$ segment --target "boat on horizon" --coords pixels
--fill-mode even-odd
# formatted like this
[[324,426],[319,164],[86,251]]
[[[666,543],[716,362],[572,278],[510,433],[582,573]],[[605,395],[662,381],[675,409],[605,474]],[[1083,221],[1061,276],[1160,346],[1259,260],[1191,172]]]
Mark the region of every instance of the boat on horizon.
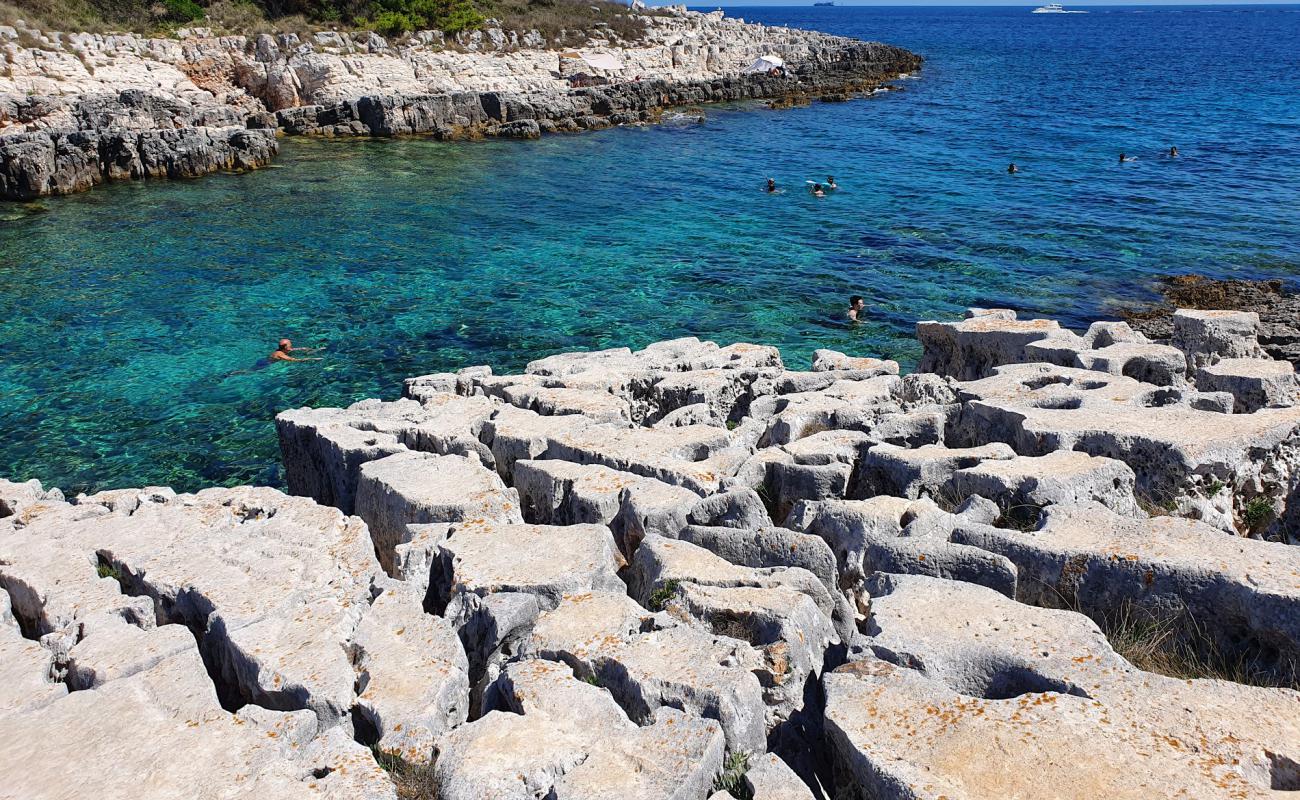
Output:
[[813,5],[815,7],[832,7],[836,4],[833,2],[814,2]]
[[1089,12],[1080,10],[1066,10],[1060,3],[1049,3],[1033,10],[1031,13],[1038,14],[1085,14]]

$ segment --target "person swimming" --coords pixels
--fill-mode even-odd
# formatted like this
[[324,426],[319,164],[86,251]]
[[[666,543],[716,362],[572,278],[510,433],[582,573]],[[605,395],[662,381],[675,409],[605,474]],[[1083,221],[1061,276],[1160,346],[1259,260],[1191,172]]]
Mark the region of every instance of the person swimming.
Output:
[[1008,174],[1015,174],[1020,171],[1017,165],[1014,162],[1009,164],[1007,171]]
[[1171,146],[1167,156],[1172,157],[1178,157],[1179,155],[1178,148],[1175,146]]
[[846,317],[851,321],[855,322],[859,321],[859,314],[866,307],[863,298],[858,295],[854,295],[849,298],[849,306],[846,313]]
[[828,190],[833,191],[838,189],[838,186],[833,176],[827,175],[827,182],[826,186]]
[[768,193],[773,193],[777,192],[777,186],[775,180],[772,178],[768,178],[765,190]]
[[284,338],[279,341],[277,349],[266,358],[267,362],[283,361],[294,362],[319,361],[324,359],[318,357],[306,358],[297,358],[289,354],[296,352],[317,352],[323,348],[316,348],[294,347],[290,339]]
[[826,193],[821,183],[813,183],[810,189],[811,194],[816,197],[825,197]]
[[1125,163],[1135,161],[1137,157],[1128,157],[1125,152],[1121,152],[1119,156],[1119,163]]

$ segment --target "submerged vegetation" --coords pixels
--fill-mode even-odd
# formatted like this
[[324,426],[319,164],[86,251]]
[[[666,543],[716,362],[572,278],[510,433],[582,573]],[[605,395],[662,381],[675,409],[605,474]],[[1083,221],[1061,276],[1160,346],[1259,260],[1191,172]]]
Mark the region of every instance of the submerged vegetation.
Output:
[[105,32],[126,30],[142,33],[160,33],[189,25],[207,25],[222,33],[301,32],[328,29],[374,30],[388,37],[422,29],[436,29],[450,35],[482,28],[489,19],[498,20],[503,30],[524,33],[535,29],[550,43],[561,45],[567,36],[606,33],[628,41],[638,41],[646,31],[643,15],[654,11],[633,12],[625,5],[607,0],[159,0],[4,0],[0,2],[0,23],[13,24],[18,21],[45,30]]

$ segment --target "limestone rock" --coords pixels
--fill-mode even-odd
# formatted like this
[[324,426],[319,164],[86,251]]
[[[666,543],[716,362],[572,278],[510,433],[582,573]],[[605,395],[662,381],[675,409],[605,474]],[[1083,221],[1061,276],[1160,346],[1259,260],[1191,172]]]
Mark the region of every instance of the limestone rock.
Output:
[[668,708],[660,708],[644,726],[633,724],[605,690],[578,681],[567,667],[551,662],[532,660],[510,665],[502,674],[500,696],[508,699],[509,711],[494,710],[444,736],[439,743],[436,773],[440,796],[449,800],[477,800],[484,797],[527,799],[545,796],[558,799],[648,797],[693,800],[704,795],[722,764],[724,743],[716,721],[694,719]]
[[1300,614],[1296,610],[1300,600],[1300,551],[1286,545],[1226,536],[1203,523],[1169,517],[1138,519],[1123,517],[1098,504],[1047,507],[1041,529],[1029,533],[960,523],[952,540],[1004,556],[1014,562],[1020,575],[1018,596],[1025,601],[1050,606],[1068,603],[1092,615],[1105,616],[1122,611],[1128,605],[1147,609],[1159,617],[1186,614],[1228,654],[1256,647],[1285,659],[1300,659]]
[[397,753],[411,763],[425,763],[431,758],[436,737],[467,721],[469,692],[468,663],[461,642],[446,620],[424,613],[421,594],[416,594],[396,581],[375,599],[358,627],[351,644],[358,675],[357,710],[378,736],[377,743],[382,750]]
[[1030,608],[981,587],[910,576],[891,576],[875,588],[873,648],[885,659],[857,661],[826,676],[827,735],[836,751],[840,783],[879,797],[917,796],[899,787],[919,783],[929,787],[927,796],[999,796],[1008,791],[1036,797],[1046,785],[1061,797],[1144,797],[1153,793],[1213,797],[1264,797],[1294,784],[1297,692],[1249,687],[1213,680],[1178,680],[1139,671],[1113,653],[1097,628],[1079,614]]
[[1146,515],[1139,507],[1134,496],[1135,477],[1132,470],[1123,462],[1076,451],[1059,450],[1040,457],[1021,456],[1000,460],[989,460],[951,473],[951,498],[959,502],[973,495],[983,496],[998,503],[1004,509],[1062,504],[1097,502],[1120,514],[1137,517]]
[[507,524],[523,522],[516,491],[507,488],[496,474],[482,466],[477,459],[451,455],[440,456],[425,452],[407,451],[365,463],[360,467],[357,494],[357,514],[367,523],[380,561],[386,569],[392,570],[395,547],[406,539],[408,524],[481,521]]
[[1295,406],[1300,400],[1300,382],[1291,363],[1284,361],[1273,361],[1260,358],[1223,358],[1214,363],[1203,366],[1196,372],[1196,384],[1199,389],[1209,392],[1228,392],[1234,396],[1233,412],[1238,413],[1252,413],[1263,408],[1278,408]]

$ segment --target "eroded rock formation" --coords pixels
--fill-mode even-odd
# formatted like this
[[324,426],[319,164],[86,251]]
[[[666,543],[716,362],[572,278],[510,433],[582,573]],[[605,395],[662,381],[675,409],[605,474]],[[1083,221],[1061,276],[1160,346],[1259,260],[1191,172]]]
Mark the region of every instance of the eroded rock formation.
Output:
[[[188,177],[216,171],[252,169],[267,164],[276,152],[275,132],[335,136],[430,135],[441,139],[483,137],[535,138],[541,134],[657,121],[666,107],[760,98],[843,96],[868,91],[920,66],[920,57],[899,48],[806,31],[749,24],[741,20],[681,10],[648,16],[645,40],[627,43],[613,35],[590,41],[584,52],[616,55],[620,68],[593,69],[548,48],[540,34],[511,40],[498,27],[469,34],[452,49],[435,30],[389,42],[371,32],[351,35],[323,31],[304,41],[297,34],[216,37],[202,28],[185,31],[176,39],[154,39],[133,35],[64,34],[0,27],[0,198],[19,199],[81,191],[105,181],[160,177]],[[789,66],[782,76],[741,74],[761,55],[781,55]],[[570,79],[577,71],[596,72],[600,85],[576,88]]]
[[[1191,315],[1171,345],[1154,345],[1122,324],[1097,324],[1081,337],[1052,323],[978,309],[962,322],[918,325],[931,373],[900,375],[897,363],[819,351],[813,372],[787,371],[774,348],[678,340],[646,347],[549,356],[510,376],[482,367],[410,378],[399,401],[283,412],[277,422],[294,498],[269,489],[127,490],[68,500],[35,484],[0,484],[1,765],[28,799],[87,793],[169,798],[197,779],[232,796],[391,797],[395,789],[364,744],[427,767],[443,798],[707,797],[724,785],[772,798],[1131,797],[1262,798],[1300,789],[1300,623],[1300,402],[1293,377],[1257,349],[1250,315]],[[1124,619],[1182,625],[1176,645],[1240,668],[1215,678],[1147,672],[1125,659]],[[1278,375],[1267,394],[1217,382],[1224,373]],[[58,770],[65,753],[76,752],[91,772]]]

